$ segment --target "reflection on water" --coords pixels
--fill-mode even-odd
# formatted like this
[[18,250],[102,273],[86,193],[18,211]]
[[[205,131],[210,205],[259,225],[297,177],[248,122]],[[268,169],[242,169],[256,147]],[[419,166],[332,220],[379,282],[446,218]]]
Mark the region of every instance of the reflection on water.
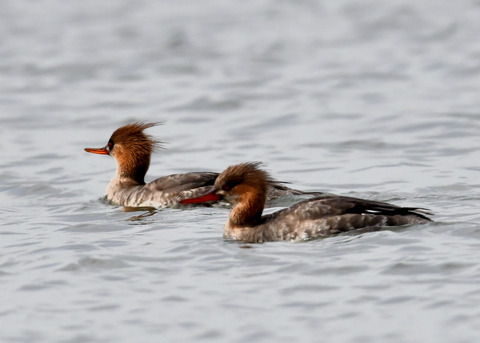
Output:
[[140,208],[124,207],[125,212],[142,212],[141,214],[133,216],[128,219],[130,221],[135,222],[135,224],[144,225],[148,223],[147,219],[157,213],[157,210],[153,208]]

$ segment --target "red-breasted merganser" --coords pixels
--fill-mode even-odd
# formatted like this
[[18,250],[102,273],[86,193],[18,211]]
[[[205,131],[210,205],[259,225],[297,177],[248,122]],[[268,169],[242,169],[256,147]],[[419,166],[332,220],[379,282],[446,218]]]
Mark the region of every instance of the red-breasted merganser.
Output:
[[430,214],[425,209],[410,207],[401,207],[386,203],[350,197],[333,195],[314,198],[302,201],[288,208],[266,215],[262,215],[266,199],[267,189],[269,185],[275,182],[268,173],[259,168],[260,163],[256,162],[230,166],[216,179],[213,190],[203,196],[180,201],[182,204],[195,203],[210,200],[215,196],[223,198],[233,206],[224,230],[224,238],[238,240],[248,243],[257,243],[271,241],[304,240],[315,238],[322,238],[343,232],[357,229],[425,223],[431,221],[426,215]]
[[[175,174],[161,177],[147,184],[144,179],[149,167],[152,152],[160,147],[160,142],[143,131],[161,123],[142,123],[136,122],[119,128],[112,134],[106,146],[101,148],[86,148],[85,151],[92,153],[113,156],[117,163],[117,171],[115,176],[109,184],[106,190],[106,198],[114,204],[130,207],[152,207],[159,208],[177,205],[180,200],[196,197],[212,189],[215,181],[219,174],[214,172],[194,172],[182,174]],[[284,186],[279,182],[268,187],[268,195],[271,199],[287,194],[298,195],[311,193],[294,190]],[[210,201],[216,201],[218,197],[212,196]]]

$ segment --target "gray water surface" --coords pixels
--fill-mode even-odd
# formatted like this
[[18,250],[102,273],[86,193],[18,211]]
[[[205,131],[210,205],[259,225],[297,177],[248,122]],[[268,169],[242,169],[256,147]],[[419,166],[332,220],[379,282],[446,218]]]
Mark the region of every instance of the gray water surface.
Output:
[[[467,342],[477,342],[480,335],[480,182],[480,110],[480,1],[255,1],[237,2],[215,1],[45,1],[7,0],[0,2],[0,342]],[[301,243],[282,242],[250,245],[222,240],[222,232],[229,210],[224,208],[171,209],[127,212],[103,201],[104,190],[116,171],[113,158],[86,154],[82,148],[103,146],[115,128],[135,120],[166,122],[148,131],[165,142],[166,149],[154,155],[147,180],[172,173],[206,170],[221,171],[229,165],[247,161],[262,161],[275,178],[291,182],[294,187],[430,208],[436,221],[431,224],[340,236]],[[290,204],[288,199],[267,213]]]

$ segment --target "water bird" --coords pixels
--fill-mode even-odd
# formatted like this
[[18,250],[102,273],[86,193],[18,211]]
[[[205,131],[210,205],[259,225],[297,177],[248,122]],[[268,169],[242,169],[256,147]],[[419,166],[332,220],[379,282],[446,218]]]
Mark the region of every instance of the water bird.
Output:
[[276,182],[266,171],[262,170],[259,161],[234,165],[229,167],[217,177],[212,190],[202,196],[180,200],[182,204],[197,203],[217,197],[229,202],[232,206],[224,231],[224,238],[242,241],[248,243],[258,243],[272,241],[287,241],[304,240],[327,237],[344,232],[367,228],[379,228],[387,226],[398,226],[412,224],[423,224],[432,220],[428,217],[429,213],[426,209],[414,207],[401,207],[387,203],[345,196],[326,195],[301,201],[288,208],[266,215],[261,215],[264,210],[268,186]]
[[[215,181],[219,174],[215,172],[193,172],[181,174],[174,174],[158,178],[148,183],[145,182],[145,176],[150,166],[151,154],[162,146],[160,142],[143,131],[162,123],[150,123],[134,122],[121,127],[113,132],[106,146],[99,148],[85,148],[86,152],[103,155],[110,155],[116,160],[117,166],[116,175],[110,182],[106,190],[106,198],[112,203],[127,207],[149,207],[160,208],[174,206],[178,204],[180,200],[198,196],[212,189]],[[285,195],[298,195],[309,194],[309,192],[304,192],[286,187],[282,182],[268,184],[268,197],[273,199]],[[219,198],[212,196],[210,200],[204,197],[205,201],[215,202]]]

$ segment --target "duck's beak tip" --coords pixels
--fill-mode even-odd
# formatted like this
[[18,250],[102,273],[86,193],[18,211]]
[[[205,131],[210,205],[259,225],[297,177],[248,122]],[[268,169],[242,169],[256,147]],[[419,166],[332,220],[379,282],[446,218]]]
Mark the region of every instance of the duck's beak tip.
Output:
[[96,154],[107,155],[109,154],[108,150],[105,148],[85,148],[84,150],[87,152]]

